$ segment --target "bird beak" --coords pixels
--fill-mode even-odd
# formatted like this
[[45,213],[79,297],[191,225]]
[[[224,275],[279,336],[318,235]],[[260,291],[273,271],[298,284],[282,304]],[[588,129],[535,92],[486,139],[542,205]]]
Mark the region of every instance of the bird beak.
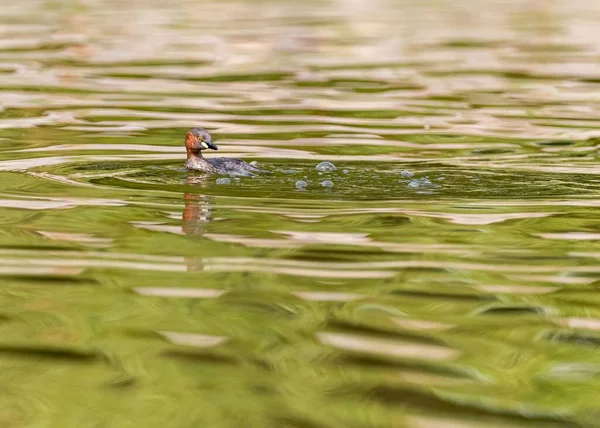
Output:
[[211,141],[203,141],[202,144],[204,147],[205,148],[209,148],[213,150],[218,150],[218,147]]

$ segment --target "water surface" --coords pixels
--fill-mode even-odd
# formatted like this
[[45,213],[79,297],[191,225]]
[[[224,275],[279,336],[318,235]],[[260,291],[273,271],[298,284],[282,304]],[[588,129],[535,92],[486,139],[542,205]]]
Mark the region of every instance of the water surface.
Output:
[[[0,307],[1,425],[9,427],[461,427],[598,426],[600,308],[596,294],[600,276],[598,146],[600,139],[600,3],[585,1],[308,1],[187,1],[128,3],[105,0],[63,2],[33,1],[4,3],[0,11]],[[210,128],[223,156],[241,157],[273,172],[266,177],[231,179],[229,185],[183,169],[183,135],[193,125]],[[321,160],[335,163],[336,171],[319,173],[315,167]]]

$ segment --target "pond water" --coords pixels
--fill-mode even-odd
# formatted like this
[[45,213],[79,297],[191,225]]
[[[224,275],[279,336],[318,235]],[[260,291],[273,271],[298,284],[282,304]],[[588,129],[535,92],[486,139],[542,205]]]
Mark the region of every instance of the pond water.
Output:
[[[3,3],[0,13],[0,296],[0,424],[4,427],[530,427],[599,426],[600,346],[600,184],[598,158],[600,135],[600,2],[433,0],[203,1],[30,0]],[[254,161],[273,174],[254,178],[209,176],[183,171],[185,131],[196,125],[210,129],[222,155]],[[335,167],[316,170],[323,160]]]

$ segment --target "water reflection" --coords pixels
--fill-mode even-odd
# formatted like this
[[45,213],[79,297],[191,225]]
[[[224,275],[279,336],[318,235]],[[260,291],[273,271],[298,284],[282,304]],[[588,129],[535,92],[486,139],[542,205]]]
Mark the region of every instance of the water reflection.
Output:
[[[211,219],[211,208],[210,197],[199,193],[185,193],[183,197],[184,201],[184,209],[182,215],[182,223],[181,230],[186,236],[203,238],[207,230],[207,226]],[[198,187],[199,191],[215,179],[211,176],[206,174],[190,174],[185,181],[185,185],[193,185]],[[200,271],[204,269],[204,265],[203,260],[196,255],[190,255],[185,257],[185,261],[189,271]]]

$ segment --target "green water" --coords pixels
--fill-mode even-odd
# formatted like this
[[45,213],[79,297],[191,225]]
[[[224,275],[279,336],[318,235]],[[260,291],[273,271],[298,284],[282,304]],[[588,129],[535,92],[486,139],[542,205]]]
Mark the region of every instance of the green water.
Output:
[[[2,1],[0,19],[0,427],[177,427],[421,427],[600,427],[600,297],[600,241],[598,144],[600,140],[600,3],[587,1],[310,1],[148,1]],[[194,126],[208,127],[222,154],[256,162],[271,175],[216,185],[216,177],[183,171],[185,131]],[[314,166],[327,159],[338,170],[319,174]],[[309,183],[305,190],[296,189],[298,179]]]

